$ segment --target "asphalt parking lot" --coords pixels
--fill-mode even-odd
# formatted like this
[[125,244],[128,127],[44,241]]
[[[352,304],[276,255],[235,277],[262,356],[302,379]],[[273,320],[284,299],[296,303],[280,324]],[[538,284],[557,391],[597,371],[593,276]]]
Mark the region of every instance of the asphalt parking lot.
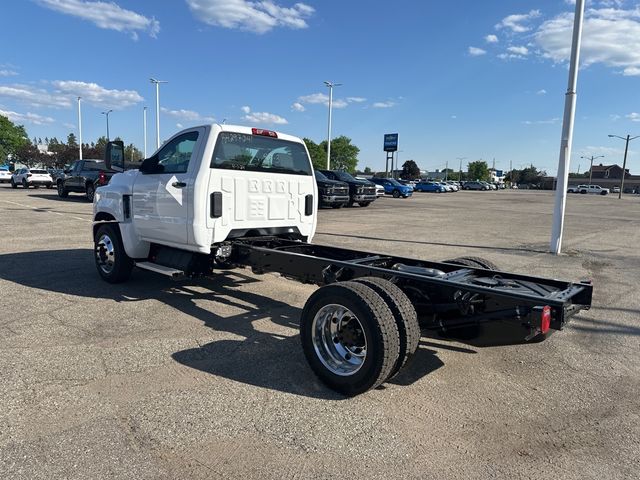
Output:
[[321,210],[315,242],[438,260],[463,255],[484,256],[506,270],[570,280],[594,279],[594,308],[576,316],[568,327],[542,343],[481,347],[423,335],[415,362],[384,388],[347,400],[320,385],[309,370],[298,342],[297,323],[300,310],[314,288],[270,274],[257,276],[244,269],[206,280],[174,282],[145,271],[135,271],[129,283],[115,286],[100,282],[92,260],[91,205],[77,195],[61,201],[53,191],[0,188],[0,479],[121,478],[453,478],[620,479],[637,478],[640,462],[640,196],[568,196],[564,255],[548,255],[553,193],[530,191],[460,192],[453,194],[417,194],[409,199],[382,198],[367,208]]

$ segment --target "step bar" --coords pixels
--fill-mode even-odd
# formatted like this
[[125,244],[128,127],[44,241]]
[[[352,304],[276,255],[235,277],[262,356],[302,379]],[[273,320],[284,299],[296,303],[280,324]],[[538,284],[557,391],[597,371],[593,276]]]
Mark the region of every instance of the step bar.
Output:
[[140,268],[164,275],[177,280],[185,277],[185,272],[181,270],[176,269],[162,265],[150,262],[136,262],[135,265]]

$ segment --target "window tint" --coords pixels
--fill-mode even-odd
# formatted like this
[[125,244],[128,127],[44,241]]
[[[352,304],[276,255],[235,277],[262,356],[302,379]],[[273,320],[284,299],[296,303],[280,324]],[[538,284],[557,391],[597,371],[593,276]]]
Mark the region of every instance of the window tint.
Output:
[[336,173],[335,171],[335,176],[340,180],[350,182],[348,181],[353,181],[355,180],[353,176],[346,172],[338,171]]
[[84,166],[84,170],[92,171],[96,171],[105,170],[106,168],[105,163],[103,162],[93,162],[85,161]]
[[218,168],[304,175],[311,175],[311,166],[304,145],[275,138],[246,134],[227,132],[223,132],[219,134],[211,163],[211,168]]
[[158,173],[186,173],[198,136],[198,131],[193,131],[177,137],[164,146],[157,155],[158,159]]

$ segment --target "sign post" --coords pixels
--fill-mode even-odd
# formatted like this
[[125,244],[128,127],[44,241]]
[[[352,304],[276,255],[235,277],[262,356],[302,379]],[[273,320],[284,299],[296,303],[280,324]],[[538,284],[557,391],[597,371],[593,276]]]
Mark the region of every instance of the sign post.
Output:
[[385,177],[388,178],[389,176],[389,160],[391,160],[391,167],[393,171],[393,164],[394,152],[396,152],[398,148],[398,133],[393,134],[385,134],[384,139],[383,150],[387,153],[386,160]]

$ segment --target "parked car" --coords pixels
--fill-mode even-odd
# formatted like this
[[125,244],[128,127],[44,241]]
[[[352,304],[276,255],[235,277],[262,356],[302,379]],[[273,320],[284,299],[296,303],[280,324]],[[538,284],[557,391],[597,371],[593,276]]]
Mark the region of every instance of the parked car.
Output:
[[377,178],[375,177],[370,180],[373,182],[384,187],[386,195],[387,194],[393,195],[394,198],[398,198],[401,197],[406,198],[412,195],[413,191],[411,187],[404,185],[396,180],[391,178]]
[[482,191],[490,190],[490,187],[485,182],[475,181],[468,181],[464,183],[463,188],[465,190],[484,190]]
[[62,198],[66,198],[70,192],[85,194],[88,201],[93,202],[95,191],[98,186],[107,185],[112,176],[117,172],[106,168],[104,161],[88,159],[75,161],[70,170],[65,171],[65,176],[58,179],[56,183],[58,196]]
[[[382,185],[374,184],[376,188],[376,193],[377,197],[380,197],[385,195],[385,192],[384,187],[380,186]],[[356,177],[355,178],[359,180],[369,181],[370,180],[364,177],[358,177],[360,176]]]
[[415,187],[415,191],[420,192],[429,192],[442,193],[446,192],[446,188],[438,183],[429,181],[420,181]]
[[40,169],[21,168],[12,175],[10,182],[13,188],[17,188],[18,185],[22,185],[23,188],[28,188],[32,186],[37,189],[40,186],[45,186],[48,188],[52,188],[53,184],[53,180],[46,170]]
[[[620,193],[620,187],[618,186],[614,186],[613,188],[612,186],[611,193]],[[626,191],[625,192],[626,194]]]
[[319,207],[328,206],[338,209],[348,204],[350,200],[349,191],[349,186],[347,183],[330,179],[321,172],[316,170],[314,173],[319,193]]
[[362,207],[367,207],[377,198],[375,186],[370,181],[364,180],[358,180],[348,173],[343,171],[331,170],[320,170],[326,177],[332,180],[340,181],[348,184],[350,197],[348,205],[352,206],[356,203]]
[[64,169],[48,169],[47,171],[51,176],[54,184],[57,184],[57,180],[64,177],[65,176]]
[[445,182],[441,181],[440,182],[436,182],[438,183],[442,186],[444,187],[446,192],[453,192],[457,190],[451,185]]
[[583,194],[593,194],[606,195],[610,193],[609,189],[607,188],[603,188],[599,185],[583,185],[578,187],[578,193]]
[[447,185],[452,187],[453,191],[459,191],[459,186],[457,182],[453,181],[445,181],[444,183]]
[[7,169],[0,169],[0,183],[10,183],[12,175],[10,171]]

